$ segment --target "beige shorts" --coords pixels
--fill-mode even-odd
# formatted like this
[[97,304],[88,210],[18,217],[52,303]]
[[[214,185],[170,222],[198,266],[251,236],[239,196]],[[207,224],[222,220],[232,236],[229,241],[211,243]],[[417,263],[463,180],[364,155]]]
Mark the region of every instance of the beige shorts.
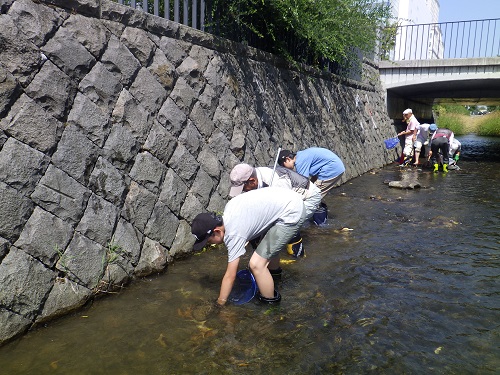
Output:
[[335,187],[338,182],[341,178],[343,174],[343,173],[339,174],[339,175],[327,180],[316,180],[315,183],[317,187],[321,190],[321,195],[323,199],[329,191],[334,187]]

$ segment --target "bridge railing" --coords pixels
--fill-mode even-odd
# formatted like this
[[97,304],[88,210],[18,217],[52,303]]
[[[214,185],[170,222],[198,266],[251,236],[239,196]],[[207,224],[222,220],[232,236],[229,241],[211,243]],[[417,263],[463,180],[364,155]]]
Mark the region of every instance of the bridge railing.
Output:
[[393,61],[402,60],[414,60],[437,59],[495,57],[500,56],[500,18],[492,19],[449,22],[398,26],[397,29],[394,48],[388,54],[388,58]]

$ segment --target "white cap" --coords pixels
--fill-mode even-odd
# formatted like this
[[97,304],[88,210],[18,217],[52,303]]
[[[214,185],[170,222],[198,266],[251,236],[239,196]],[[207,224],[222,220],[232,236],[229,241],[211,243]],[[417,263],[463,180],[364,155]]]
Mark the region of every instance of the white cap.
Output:
[[407,109],[403,111],[403,115],[410,114],[412,113],[412,109],[408,108]]

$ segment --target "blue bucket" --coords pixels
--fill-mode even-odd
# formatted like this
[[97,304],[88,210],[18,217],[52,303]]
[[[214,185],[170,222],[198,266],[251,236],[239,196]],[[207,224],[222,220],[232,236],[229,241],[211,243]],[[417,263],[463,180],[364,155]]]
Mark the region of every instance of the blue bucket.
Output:
[[227,300],[236,305],[240,305],[248,302],[252,300],[256,293],[257,289],[257,285],[254,276],[249,270],[245,269],[237,272],[235,281],[233,287],[229,296]]
[[394,137],[386,140],[384,140],[385,146],[387,149],[391,149],[395,147],[399,144],[399,140],[398,137]]

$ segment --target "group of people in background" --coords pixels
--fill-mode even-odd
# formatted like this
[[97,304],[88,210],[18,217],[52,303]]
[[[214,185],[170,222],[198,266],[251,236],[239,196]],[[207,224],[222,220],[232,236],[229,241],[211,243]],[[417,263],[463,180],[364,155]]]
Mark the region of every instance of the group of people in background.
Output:
[[[345,170],[342,160],[333,152],[325,148],[313,147],[295,152],[288,150],[279,151],[274,166],[254,166],[244,163],[234,166],[230,173],[231,187],[229,193],[230,200],[226,205],[222,215],[212,212],[199,213],[193,220],[191,230],[195,237],[194,250],[198,251],[210,244],[225,244],[228,252],[228,264],[222,280],[217,304],[223,305],[227,302],[236,279],[241,257],[245,254],[248,247],[253,249],[248,266],[255,279],[258,288],[257,297],[263,303],[278,303],[281,299],[281,295],[275,287],[274,280],[281,278],[280,251],[286,247],[288,253],[294,257],[304,256],[304,250],[300,229],[304,223],[311,222],[320,225],[326,222],[328,211],[323,199],[330,190],[338,184]],[[420,124],[409,108],[403,112],[403,119],[407,124],[407,128],[397,135],[406,137],[400,166],[422,165],[421,159],[425,158],[437,172],[441,167],[444,172],[460,158],[461,146],[451,130],[438,127],[434,124]]]
[[228,264],[222,282],[217,303],[222,306],[227,302],[237,275],[240,259],[246,252],[246,247],[251,247],[253,251],[248,266],[254,277],[258,288],[257,297],[262,303],[278,303],[282,298],[274,284],[274,280],[281,278],[280,251],[286,247],[289,254],[295,257],[303,256],[304,251],[300,229],[305,222],[311,221],[321,226],[327,219],[327,208],[322,199],[338,183],[345,171],[344,163],[336,154],[325,148],[312,147],[298,152],[287,150],[280,151],[274,167],[257,167],[244,163],[236,165],[230,172],[231,187],[229,192],[230,200],[226,205],[222,216],[212,213],[199,213],[192,222],[192,233],[195,237],[194,251],[199,251],[209,244],[225,244],[228,252]]
[[[403,111],[403,121],[407,123],[407,128],[396,135],[400,136],[404,136],[404,143],[403,152],[399,166],[405,167],[410,165],[419,166],[424,166],[429,163],[435,173],[441,170],[446,173],[450,169],[459,169],[457,165],[461,152],[461,144],[455,137],[453,131],[445,128],[438,128],[436,124],[419,123],[412,111],[413,110],[409,108]],[[426,158],[426,163],[421,163],[421,154]]]

